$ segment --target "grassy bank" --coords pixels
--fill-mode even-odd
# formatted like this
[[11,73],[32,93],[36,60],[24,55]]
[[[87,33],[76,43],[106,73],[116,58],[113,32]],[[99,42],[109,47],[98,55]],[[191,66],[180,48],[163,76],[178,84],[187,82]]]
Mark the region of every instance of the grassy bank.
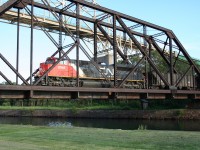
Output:
[[[119,100],[115,101],[111,100],[90,100],[92,99],[86,100],[69,100],[49,99],[43,99],[39,100],[33,99],[28,100],[26,99],[22,100],[18,100],[0,99],[0,109],[28,109],[54,109],[61,110],[65,109],[80,110],[140,110],[142,109],[140,100],[134,100],[130,101],[126,100]],[[200,106],[200,102],[199,105],[197,102],[189,100],[161,100],[149,100],[149,105],[147,109],[152,110],[174,109],[181,109],[190,108],[187,106]]]
[[13,109],[17,110],[22,109],[55,109],[60,110],[64,109],[81,110],[122,110],[141,109],[141,106],[140,101],[133,101],[131,102],[127,101],[116,101],[108,100],[110,101],[104,100],[63,100],[53,99],[45,100],[47,99],[41,100],[12,100],[14,101],[8,100],[4,100],[0,99],[0,109]]
[[163,131],[135,130],[136,131],[112,130],[105,129],[83,128],[57,127],[41,127],[27,126],[5,125],[0,125],[0,146],[1,150],[8,150],[12,149],[19,150],[74,150],[99,150],[113,150],[140,149],[157,150],[161,150],[165,149],[174,150],[178,149],[183,150],[183,149],[192,150],[199,149],[200,145],[200,132],[185,132]]

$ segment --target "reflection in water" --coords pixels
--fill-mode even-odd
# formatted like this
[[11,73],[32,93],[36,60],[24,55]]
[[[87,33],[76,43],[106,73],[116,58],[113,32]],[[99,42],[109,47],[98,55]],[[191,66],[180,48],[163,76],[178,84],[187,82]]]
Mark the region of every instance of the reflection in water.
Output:
[[58,121],[60,122],[57,121],[55,122],[50,122],[48,125],[48,126],[53,127],[72,127],[74,126],[70,123],[72,122],[62,122]]
[[17,118],[9,117],[0,117],[0,124],[15,124],[41,126],[51,126],[58,127],[56,126],[69,127],[84,127],[99,128],[116,129],[129,130],[133,130],[138,129],[140,125],[146,126],[147,131],[148,130],[173,130],[194,131],[200,131],[200,121],[184,120],[179,121],[177,120],[143,120],[123,119],[90,119],[70,118],[42,118],[22,117]]

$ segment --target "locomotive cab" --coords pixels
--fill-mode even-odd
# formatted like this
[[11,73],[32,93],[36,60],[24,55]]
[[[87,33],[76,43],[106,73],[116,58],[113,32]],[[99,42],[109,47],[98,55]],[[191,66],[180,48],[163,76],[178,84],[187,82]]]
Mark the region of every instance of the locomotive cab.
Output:
[[106,63],[102,62],[99,63],[100,69],[100,71],[106,75],[106,76],[113,77],[113,73],[109,67],[108,67]]
[[40,62],[40,66],[39,69],[35,70],[37,71],[35,75],[34,74],[35,79],[38,78],[43,75],[45,71],[44,66],[44,64],[48,65],[49,64],[53,64],[58,60],[56,58],[52,57],[48,57],[45,62],[41,63]]
[[[76,77],[76,71],[74,67],[73,66],[72,64],[67,61],[62,61],[62,62],[58,64],[52,69],[51,70],[47,75],[49,77]],[[53,57],[48,57],[45,62],[41,63],[40,62],[40,66],[36,74],[35,73],[35,78],[42,76],[53,64],[57,62],[57,58]]]
[[58,60],[54,57],[48,57],[45,62],[45,64],[53,64]]

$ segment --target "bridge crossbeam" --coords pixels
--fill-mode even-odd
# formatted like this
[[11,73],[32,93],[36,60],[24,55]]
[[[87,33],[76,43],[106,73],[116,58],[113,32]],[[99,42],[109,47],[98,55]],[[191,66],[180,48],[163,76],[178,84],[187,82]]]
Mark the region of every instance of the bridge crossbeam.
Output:
[[0,7],[0,16],[13,7],[21,1],[19,0],[10,0],[8,1],[2,5]]

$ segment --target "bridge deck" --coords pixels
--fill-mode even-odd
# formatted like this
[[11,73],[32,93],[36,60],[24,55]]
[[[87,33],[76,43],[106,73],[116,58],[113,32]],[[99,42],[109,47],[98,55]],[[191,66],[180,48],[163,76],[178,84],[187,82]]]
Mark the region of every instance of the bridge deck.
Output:
[[38,86],[26,86],[6,85],[1,85],[0,88],[0,98],[21,98],[19,99],[28,98],[34,98],[38,99],[47,98],[71,99],[78,99],[76,98],[85,99],[106,99],[113,98],[114,94],[117,93],[117,99],[124,99],[131,100],[136,99],[134,100],[141,99],[156,99],[160,100],[168,98],[181,99],[199,99],[200,97],[200,91],[190,90],[168,90],[146,89],[135,89],[103,88],[97,88],[65,87],[60,87]]

